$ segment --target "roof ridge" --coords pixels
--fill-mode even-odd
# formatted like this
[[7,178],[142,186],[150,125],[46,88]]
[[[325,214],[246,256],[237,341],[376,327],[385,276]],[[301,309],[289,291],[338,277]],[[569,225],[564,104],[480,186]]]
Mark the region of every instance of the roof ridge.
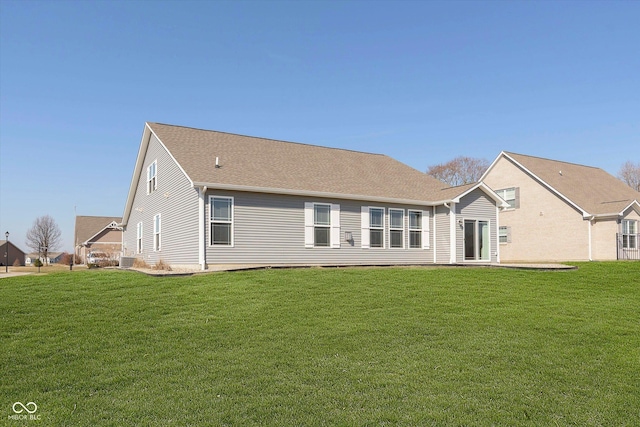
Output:
[[278,139],[255,136],[230,132],[199,128],[187,126],[156,122],[146,122],[149,124],[156,124],[160,125],[206,132],[223,134],[227,135],[243,137],[281,143],[292,144],[330,150],[336,150],[356,153],[379,156],[391,157],[385,154],[380,153],[366,152],[366,151],[324,146],[322,145],[298,142],[294,141],[289,141]]
[[506,151],[504,151],[505,154],[510,155],[515,155],[519,156],[532,158],[542,160],[558,163],[562,163],[570,165],[583,167],[595,169],[603,170],[602,168],[595,166],[580,164],[578,163],[561,160],[547,158],[543,157],[524,154]]

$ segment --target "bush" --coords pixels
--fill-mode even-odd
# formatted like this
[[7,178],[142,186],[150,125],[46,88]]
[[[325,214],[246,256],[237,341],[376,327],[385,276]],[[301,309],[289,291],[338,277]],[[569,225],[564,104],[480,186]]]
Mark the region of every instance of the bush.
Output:
[[171,271],[172,271],[170,265],[161,259],[158,261],[157,261],[153,268],[156,270]]
[[134,259],[133,268],[141,268],[150,269],[151,267],[150,265],[143,260],[138,258]]
[[73,255],[65,252],[61,257],[60,262],[60,264],[66,265],[70,265],[71,261],[72,263]]
[[33,261],[33,266],[38,267],[42,267],[44,265],[40,259],[35,259],[34,263]]
[[16,258],[13,264],[13,267],[17,267],[22,266],[22,264],[18,258]]

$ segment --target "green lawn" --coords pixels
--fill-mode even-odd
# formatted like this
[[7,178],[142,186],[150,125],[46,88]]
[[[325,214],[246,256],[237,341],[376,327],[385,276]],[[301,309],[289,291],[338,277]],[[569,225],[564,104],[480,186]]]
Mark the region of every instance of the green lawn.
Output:
[[[162,425],[299,426],[429,426],[634,426],[640,425],[640,262],[582,263],[576,271],[546,272],[481,268],[313,269],[272,270],[158,278],[131,272],[92,270],[0,279],[0,363],[1,369],[0,416],[7,425],[86,426]],[[12,420],[14,402],[36,402],[39,420]]]

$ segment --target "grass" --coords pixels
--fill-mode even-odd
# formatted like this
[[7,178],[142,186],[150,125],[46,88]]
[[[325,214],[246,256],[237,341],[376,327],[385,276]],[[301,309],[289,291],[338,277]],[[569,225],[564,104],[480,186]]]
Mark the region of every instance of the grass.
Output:
[[274,270],[158,278],[125,271],[87,270],[0,279],[1,361],[0,416],[10,425],[23,425],[9,418],[13,402],[37,402],[40,421],[22,421],[28,425],[131,425],[154,426],[238,425],[477,426],[632,426],[640,423],[640,263],[580,263],[578,271],[546,272],[477,268],[318,269]]

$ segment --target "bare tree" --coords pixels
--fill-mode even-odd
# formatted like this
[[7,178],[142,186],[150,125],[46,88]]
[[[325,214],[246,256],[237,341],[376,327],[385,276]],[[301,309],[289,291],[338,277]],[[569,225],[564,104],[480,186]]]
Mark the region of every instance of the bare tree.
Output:
[[35,252],[42,253],[46,262],[48,253],[57,249],[58,249],[61,243],[61,232],[55,220],[50,215],[46,215],[37,218],[27,233],[26,240],[27,246]]
[[459,156],[448,162],[431,166],[426,170],[428,174],[452,186],[456,186],[470,183],[477,182],[490,165],[489,161],[485,159],[474,158],[462,156]]
[[640,192],[640,161],[637,165],[630,161],[626,161],[621,167],[618,173],[618,178],[624,182],[636,191]]

